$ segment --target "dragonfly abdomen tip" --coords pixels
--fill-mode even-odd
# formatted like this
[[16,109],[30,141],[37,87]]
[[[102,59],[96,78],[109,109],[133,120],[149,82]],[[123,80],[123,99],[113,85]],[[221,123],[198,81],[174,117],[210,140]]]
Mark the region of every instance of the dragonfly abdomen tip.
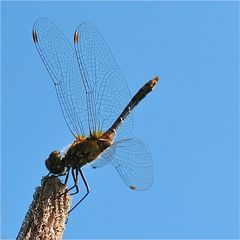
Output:
[[151,80],[149,81],[151,88],[152,90],[153,88],[156,84],[157,84],[160,79],[158,76],[156,76]]

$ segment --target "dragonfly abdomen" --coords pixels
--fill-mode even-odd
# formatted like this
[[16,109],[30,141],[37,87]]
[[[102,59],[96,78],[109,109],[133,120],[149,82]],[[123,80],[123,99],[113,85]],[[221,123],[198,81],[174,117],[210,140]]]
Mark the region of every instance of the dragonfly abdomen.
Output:
[[159,80],[159,77],[154,77],[154,78],[145,84],[134,96],[128,104],[124,109],[120,115],[108,131],[111,132],[115,132],[115,131],[123,122],[136,105],[149,93],[153,90],[154,86],[156,85]]

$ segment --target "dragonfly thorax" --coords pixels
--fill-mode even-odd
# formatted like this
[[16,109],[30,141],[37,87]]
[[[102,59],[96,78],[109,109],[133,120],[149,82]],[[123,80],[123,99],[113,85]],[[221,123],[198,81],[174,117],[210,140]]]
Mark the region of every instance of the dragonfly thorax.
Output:
[[99,157],[101,153],[111,146],[111,142],[109,140],[105,139],[100,139],[89,137],[82,141],[77,141],[73,143],[67,152],[65,158],[65,163],[67,167],[71,167],[75,169],[80,168],[84,165],[91,162]]

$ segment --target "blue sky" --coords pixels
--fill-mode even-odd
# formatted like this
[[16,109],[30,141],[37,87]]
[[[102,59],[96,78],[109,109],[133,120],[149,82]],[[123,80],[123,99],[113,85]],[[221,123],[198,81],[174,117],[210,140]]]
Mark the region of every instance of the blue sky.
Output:
[[152,152],[154,168],[154,183],[149,191],[135,192],[128,189],[112,166],[94,170],[88,167],[83,169],[91,188],[91,193],[87,198],[71,215],[63,239],[78,238],[168,238],[174,239],[185,238],[193,239],[200,238],[237,238],[239,233],[239,182],[238,143],[239,35],[239,3],[235,2],[3,2],[1,12],[2,27],[1,38],[1,60],[2,119],[1,204],[2,238],[15,238],[32,198],[35,187],[40,184],[41,177],[47,174],[44,162],[49,153],[74,141],[63,119],[51,80],[33,44],[31,33],[33,24],[38,17],[47,17],[53,21],[72,42],[73,33],[78,24],[84,21],[92,22],[102,33],[127,81],[132,95],[154,75],[159,75],[162,79],[154,90],[134,111],[134,129],[132,135],[143,140]]

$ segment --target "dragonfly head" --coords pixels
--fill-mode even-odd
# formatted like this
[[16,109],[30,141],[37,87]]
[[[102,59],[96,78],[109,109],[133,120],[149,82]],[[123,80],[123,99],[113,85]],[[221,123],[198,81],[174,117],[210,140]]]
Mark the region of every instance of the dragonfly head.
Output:
[[46,159],[45,164],[50,173],[55,174],[61,174],[65,172],[65,167],[61,153],[58,151],[53,151],[49,156],[47,160]]

